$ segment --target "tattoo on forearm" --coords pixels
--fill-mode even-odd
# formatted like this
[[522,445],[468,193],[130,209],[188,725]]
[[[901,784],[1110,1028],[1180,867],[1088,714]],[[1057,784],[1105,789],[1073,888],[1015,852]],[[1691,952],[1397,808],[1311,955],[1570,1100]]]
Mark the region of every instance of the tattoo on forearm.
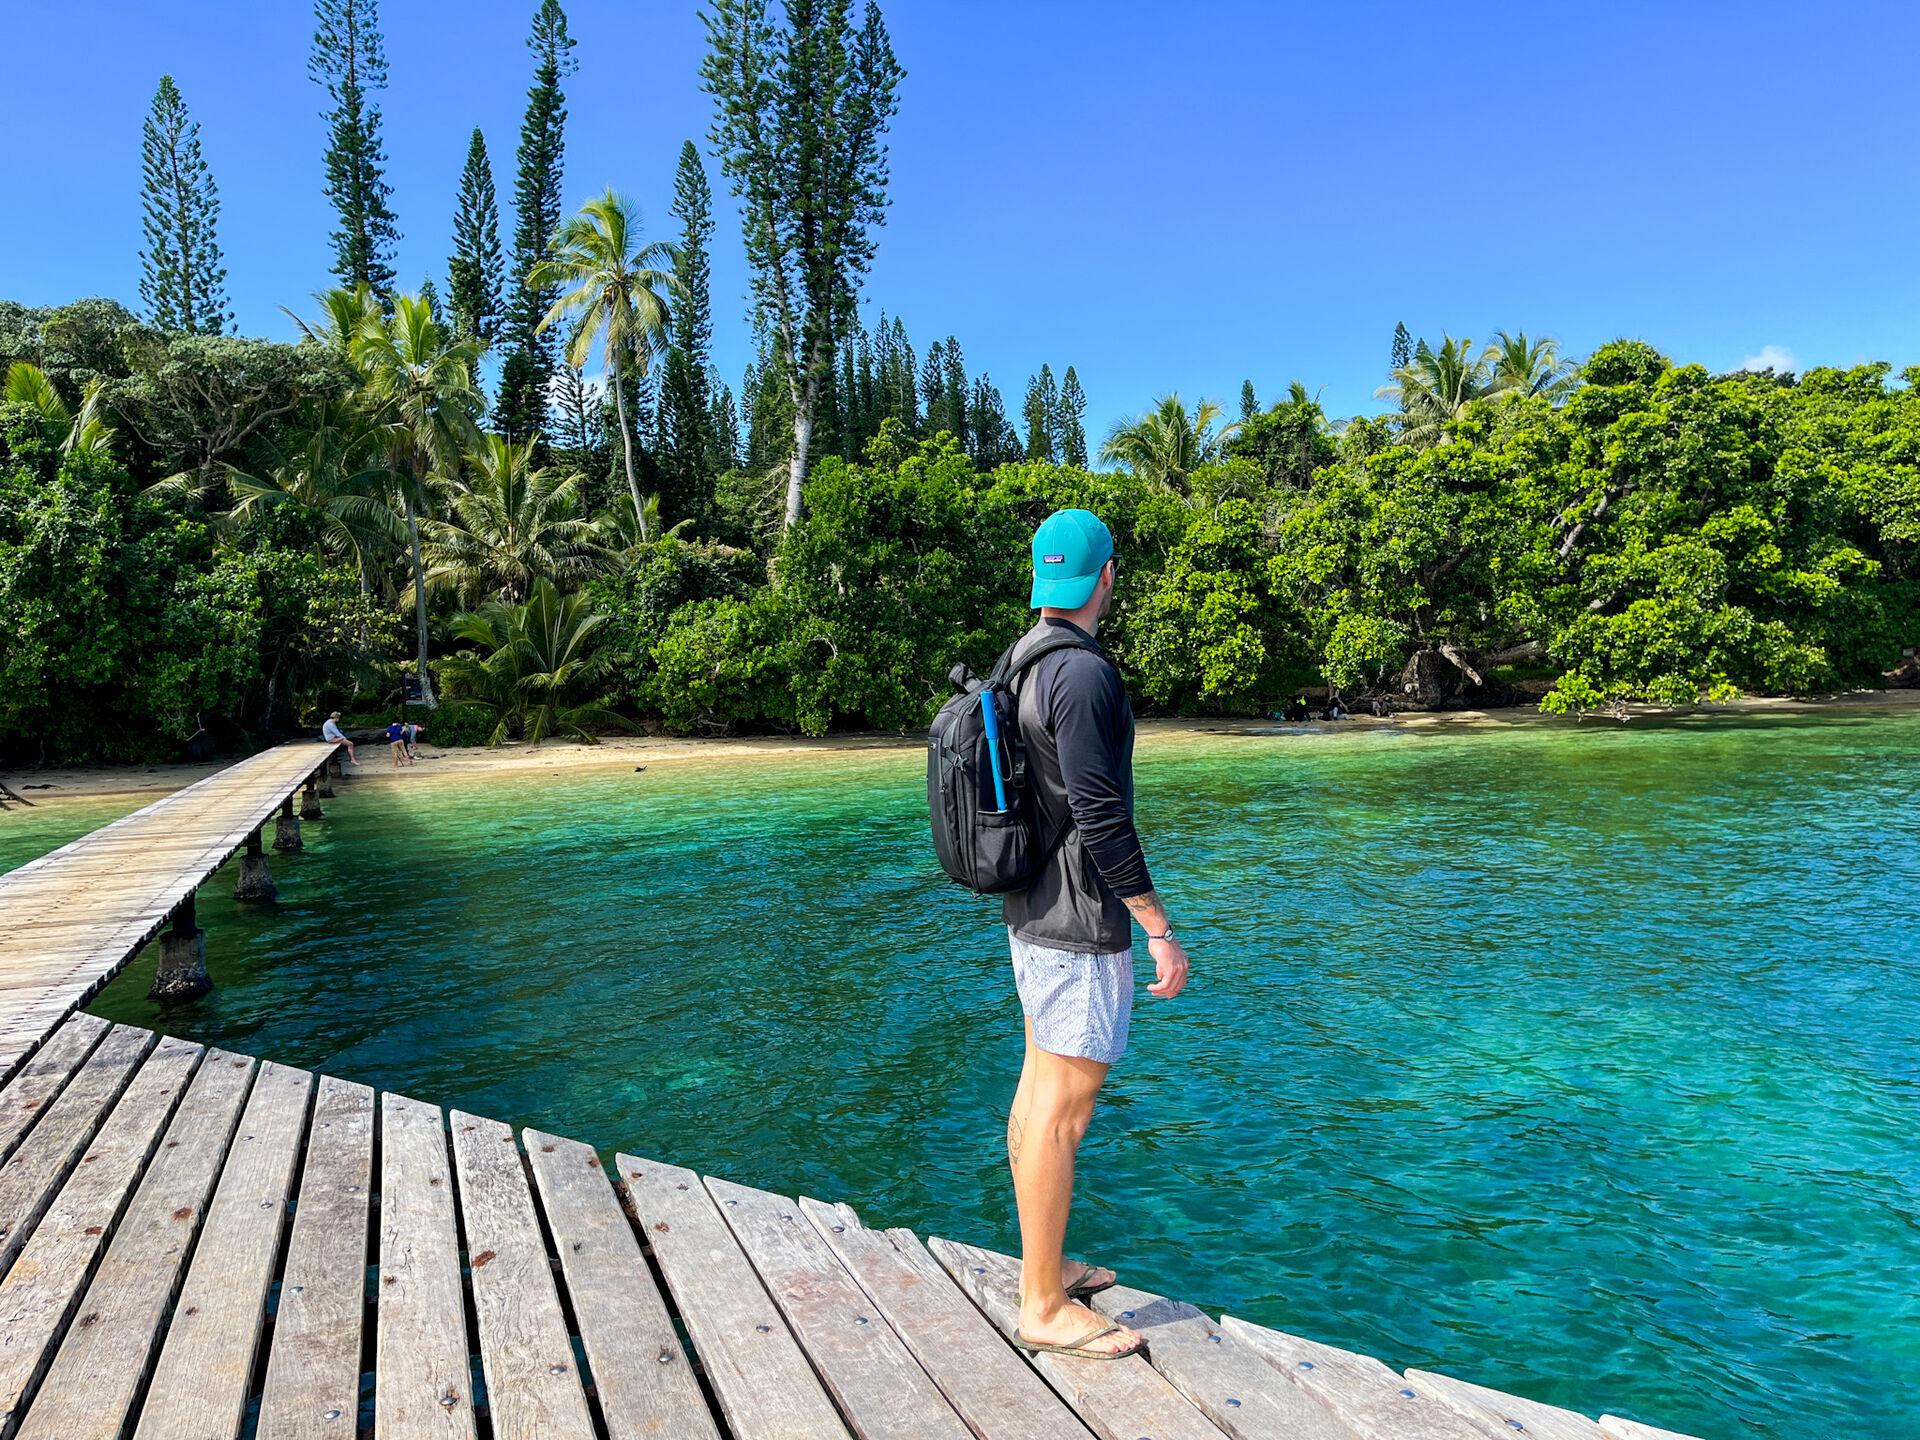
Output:
[[1150,889],[1139,895],[1123,898],[1123,902],[1134,916],[1143,917],[1157,911],[1164,914],[1164,908],[1155,890]]

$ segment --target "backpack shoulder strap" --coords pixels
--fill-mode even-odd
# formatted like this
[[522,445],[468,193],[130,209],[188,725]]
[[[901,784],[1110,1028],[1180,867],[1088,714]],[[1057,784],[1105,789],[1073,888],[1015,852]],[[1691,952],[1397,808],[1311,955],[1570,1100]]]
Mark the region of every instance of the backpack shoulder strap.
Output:
[[1030,644],[1031,635],[1012,647],[995,667],[996,673],[1003,681],[1011,682],[1047,656],[1068,649],[1086,650],[1111,664],[1111,658],[1101,646],[1070,631],[1060,630],[1042,634]]

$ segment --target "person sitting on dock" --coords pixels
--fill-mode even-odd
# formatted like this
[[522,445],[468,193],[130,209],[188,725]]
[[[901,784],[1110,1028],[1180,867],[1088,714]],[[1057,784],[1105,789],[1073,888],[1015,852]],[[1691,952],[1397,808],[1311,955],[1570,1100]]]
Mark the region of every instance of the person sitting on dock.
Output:
[[345,745],[349,763],[357,765],[357,756],[352,740],[345,735],[339,724],[343,714],[336,709],[322,725],[322,739]]
[[396,718],[386,729],[386,737],[390,745],[394,768],[398,769],[407,758],[407,748],[404,724]]
[[1118,670],[1093,638],[1111,603],[1115,569],[1112,535],[1098,518],[1082,509],[1050,515],[1032,538],[1033,584],[1030,600],[1041,616],[1023,644],[1066,628],[1084,643],[1043,655],[1020,679],[1016,705],[1027,763],[1026,784],[1039,835],[1057,838],[1030,887],[1004,896],[1015,983],[1025,1017],[1026,1053],[1008,1121],[1008,1144],[1023,1250],[1020,1309],[1013,1342],[1025,1350],[1109,1359],[1133,1353],[1144,1343],[1136,1331],[1108,1322],[1079,1299],[1115,1282],[1112,1272],[1065,1261],[1063,1251],[1073,1192],[1076,1152],[1093,1114],[1096,1095],[1128,1042],[1134,983],[1131,924],[1137,919],[1145,930],[1157,973],[1148,993],[1170,999],[1187,983],[1189,961],[1153,888],[1133,818],[1133,716]]

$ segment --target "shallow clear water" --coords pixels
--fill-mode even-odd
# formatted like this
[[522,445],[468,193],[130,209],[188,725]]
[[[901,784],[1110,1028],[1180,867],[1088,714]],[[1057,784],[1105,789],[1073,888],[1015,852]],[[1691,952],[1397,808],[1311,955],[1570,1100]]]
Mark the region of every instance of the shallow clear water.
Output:
[[[1580,1408],[1612,1410],[1704,1436],[1920,1435],[1920,955],[1912,920],[1920,883],[1920,717],[1830,717],[1460,733],[1226,736],[1142,743],[1138,801],[1157,880],[1196,959],[1194,984],[1174,1003],[1140,997],[1133,1042],[1088,1137],[1075,1249],[1122,1263],[1127,1281],[1318,1338]],[[580,775],[348,785],[297,857],[275,859],[283,903],[242,913],[219,878],[201,902],[218,993],[194,1009],[160,1016],[144,1001],[150,958],[107,990],[98,1011],[777,1189],[851,1201],[873,1220],[1013,1247],[1000,1117],[1019,1059],[1019,1024],[995,910],[947,886],[932,869],[917,754],[872,752]]]

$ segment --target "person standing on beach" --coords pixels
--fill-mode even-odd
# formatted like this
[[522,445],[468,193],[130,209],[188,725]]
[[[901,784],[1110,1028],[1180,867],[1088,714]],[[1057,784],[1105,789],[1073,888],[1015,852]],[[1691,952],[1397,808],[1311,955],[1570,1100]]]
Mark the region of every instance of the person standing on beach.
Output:
[[1153,887],[1133,817],[1133,715],[1119,672],[1094,639],[1111,604],[1116,564],[1111,533],[1091,512],[1070,508],[1049,516],[1032,538],[1032,603],[1040,619],[1015,651],[1064,628],[1086,643],[1044,655],[1018,682],[1019,731],[1026,755],[1026,782],[1039,835],[1058,838],[1030,887],[1004,899],[1014,976],[1025,1018],[1026,1054],[1008,1122],[1008,1152],[1020,1222],[1023,1258],[1017,1342],[1024,1349],[1109,1358],[1133,1353],[1143,1343],[1136,1331],[1109,1323],[1080,1300],[1115,1281],[1112,1273],[1063,1259],[1076,1156],[1104,1079],[1127,1045],[1133,996],[1132,924],[1142,925],[1156,972],[1147,993],[1164,999],[1178,995],[1188,979],[1189,960]]
[[390,745],[394,769],[399,769],[406,758],[406,747],[405,729],[402,721],[396,719],[386,728],[386,737]]

